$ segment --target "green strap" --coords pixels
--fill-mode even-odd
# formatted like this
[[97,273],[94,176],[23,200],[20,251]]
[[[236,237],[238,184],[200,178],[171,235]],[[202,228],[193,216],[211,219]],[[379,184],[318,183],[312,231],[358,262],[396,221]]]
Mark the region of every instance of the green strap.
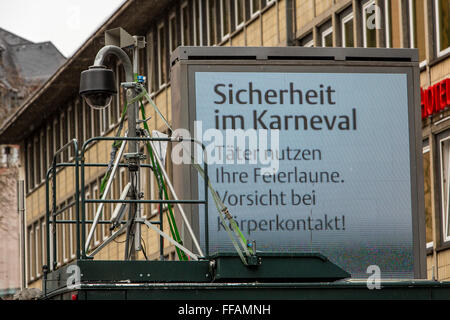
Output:
[[[105,188],[108,180],[110,176],[117,151],[120,147],[123,141],[119,140],[115,140],[112,145],[112,150],[108,167],[102,179],[100,187],[100,197],[102,197]],[[116,138],[121,136],[121,132],[123,128],[124,121],[127,111],[128,105],[139,101],[143,112],[143,117],[145,120],[145,112],[143,108],[142,102],[142,98],[145,94],[145,91],[141,91],[140,93],[128,102],[126,100],[121,116],[118,129],[115,136]],[[167,190],[164,190],[165,188],[164,182],[162,179],[162,174],[160,169],[157,163],[155,164],[151,147],[149,143],[147,143],[147,148],[154,168],[157,168],[155,175],[158,182],[158,189],[162,185],[163,187],[163,193],[167,200],[168,199]],[[171,233],[174,240],[181,244],[182,244],[178,230],[175,221],[171,206],[169,204],[169,213],[167,216]],[[184,252],[177,247],[176,248],[177,253],[180,260],[188,260],[188,259]],[[148,126],[144,121],[144,126]]]
[[[239,228],[236,222],[233,218],[231,214],[229,214],[228,209],[222,201],[213,187],[209,179],[208,182],[208,188],[212,195],[217,209],[226,230],[228,228],[227,224],[223,222],[225,220],[223,216],[229,221],[231,227],[239,241],[243,249],[247,255],[253,254],[255,253],[252,248],[248,248],[247,240]],[[173,132],[172,128],[168,122],[162,114],[159,109],[153,101],[143,86],[139,86],[144,94],[144,96],[156,112],[166,125],[171,132]],[[204,179],[206,178],[203,168],[194,162],[194,158],[191,156],[192,160],[192,164]],[[235,244],[233,237],[230,232],[229,234],[234,246]],[[240,250],[236,249],[241,256]]]
[[[110,156],[110,160],[105,174],[102,179],[100,187],[100,197],[102,197],[105,188],[108,180],[110,176],[117,151],[120,147],[123,141],[119,140],[115,140],[112,144],[112,150]],[[117,138],[121,136],[121,132],[123,128],[124,121],[127,111],[128,105],[136,102],[142,99],[145,93],[141,92],[141,93],[129,101],[130,102],[125,101],[124,108],[122,112],[121,117],[119,123],[118,129],[115,136]]]
[[[153,166],[156,170],[155,174],[159,190],[163,192],[163,195],[166,200],[169,200],[169,198],[167,190],[159,163],[154,159],[154,153],[150,143],[146,142],[147,149]],[[174,240],[183,245],[183,243],[179,234],[178,230],[174,216],[173,211],[171,204],[168,204],[168,210],[166,213],[170,228],[171,233]],[[184,252],[177,247],[176,248],[179,259],[183,261],[188,260],[188,258]],[[141,112],[143,119],[146,119],[145,110],[141,100],[140,105]],[[147,123],[148,122],[144,121],[144,129],[150,134],[149,128]]]

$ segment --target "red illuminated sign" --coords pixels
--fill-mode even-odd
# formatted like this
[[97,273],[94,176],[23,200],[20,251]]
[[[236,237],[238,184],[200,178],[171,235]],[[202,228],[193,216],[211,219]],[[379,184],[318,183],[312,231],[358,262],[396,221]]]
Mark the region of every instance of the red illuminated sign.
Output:
[[441,111],[450,106],[450,78],[448,78],[426,89],[421,89],[421,114],[423,119],[436,113]]

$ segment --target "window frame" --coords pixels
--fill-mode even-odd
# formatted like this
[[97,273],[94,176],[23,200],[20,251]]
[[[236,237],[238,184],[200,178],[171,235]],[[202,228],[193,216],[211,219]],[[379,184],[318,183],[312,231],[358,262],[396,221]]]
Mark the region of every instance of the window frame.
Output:
[[[418,1],[416,0],[408,0],[408,17],[409,37],[409,47],[415,49],[419,50],[418,45],[416,47],[415,43],[416,37],[415,27],[417,27],[417,22],[415,18],[416,11],[413,2]],[[425,59],[421,61],[419,61],[419,66],[424,67],[427,63],[427,59],[425,55]],[[426,43],[424,43],[424,48],[426,51]],[[425,22],[424,24],[424,28],[426,29]]]
[[101,110],[99,110],[99,118],[100,132],[100,136],[102,136],[108,131],[109,127],[109,126],[107,123],[106,113],[108,108],[110,107],[108,107]]
[[40,175],[41,179],[40,179],[39,183],[41,183],[45,182],[46,178],[46,171],[47,161],[46,156],[47,158],[46,151],[46,128],[44,127],[39,131],[40,137],[39,141],[40,149],[40,169],[41,173]]
[[[211,17],[211,12],[213,8],[215,12],[216,11],[217,5],[217,4],[216,0],[207,0],[207,36],[207,40],[208,46],[215,46],[217,42],[217,16]],[[210,38],[214,38],[214,43],[212,43],[212,39]],[[213,35],[210,35],[212,31]]]
[[[163,33],[163,37],[165,38],[165,22],[163,21],[157,25],[157,50],[158,62],[157,60],[158,66],[158,88],[161,89],[165,87],[167,83],[167,77],[166,70],[162,70],[165,69],[167,64],[166,57],[166,46],[164,42],[164,48],[161,47],[161,38],[160,30],[162,29]],[[163,71],[164,73],[164,80],[163,77]],[[165,39],[162,40],[163,41],[165,42]],[[165,64],[163,65],[164,60]]]
[[[66,112],[64,111],[63,110],[59,116],[60,126],[59,124],[60,142],[60,148],[61,148],[67,143],[66,138],[66,134],[68,138],[67,129],[67,119]],[[68,159],[67,150],[64,150],[61,154],[61,162],[64,162]]]
[[39,255],[41,248],[39,248],[40,240],[39,238],[40,234],[39,235],[40,228],[39,221],[34,223],[33,224],[34,234],[34,238],[35,258],[35,262],[34,260],[36,271],[35,275],[37,279],[38,278],[41,276],[40,269],[40,261]]
[[76,121],[76,137],[78,140],[79,145],[82,145],[84,141],[84,114],[82,109],[81,109],[83,105],[79,100],[77,100],[74,105],[75,109]]
[[[331,34],[333,40],[333,27],[331,26],[321,32],[321,45],[322,47],[326,47],[325,44],[325,38],[329,35]],[[333,47],[333,46],[334,45],[330,46]]]
[[[67,131],[68,129],[67,135],[68,139],[67,144],[72,139],[71,137],[75,138],[75,135],[73,131],[75,130],[75,127],[72,126],[72,122],[73,123],[75,119],[71,118],[75,115],[74,110],[74,105],[72,104],[68,106],[67,113],[67,119],[66,117],[67,125]],[[73,151],[72,147],[69,147],[68,150],[68,159],[70,163],[73,159],[74,161]]]
[[[92,199],[99,199],[98,195],[99,193],[99,188],[97,182],[95,181],[92,185],[92,190],[93,196],[92,194]],[[96,230],[94,230],[94,247],[98,246],[99,245],[102,238],[101,231],[100,234],[100,238],[98,234],[98,229]],[[92,203],[92,219],[94,219],[96,214],[97,209],[99,204],[95,203]],[[100,227],[97,224],[96,228]],[[93,224],[91,224],[91,229],[93,226]]]
[[[430,153],[430,161],[431,159],[431,150],[428,139],[427,139],[423,141],[422,148],[422,155],[424,155],[426,153]],[[428,249],[433,248],[434,244],[434,242],[432,241],[430,242],[426,242],[426,248]],[[431,168],[429,174],[432,175]],[[434,226],[432,226],[432,229],[434,229]],[[426,222],[425,220],[425,224],[426,226]]]
[[[203,9],[201,0],[194,0],[193,5],[193,14],[194,22],[193,20],[194,41],[194,45],[199,46],[203,46],[203,22],[202,9]],[[197,25],[199,29],[198,31],[197,29]],[[196,38],[198,37],[199,39]]]
[[449,53],[450,53],[450,46],[442,50],[440,42],[440,32],[441,34],[440,27],[439,9],[439,5],[438,1],[440,0],[434,0],[434,11],[435,21],[434,26],[435,24],[436,40],[436,49],[437,57],[441,57]]
[[392,33],[391,27],[392,29],[391,13],[390,0],[384,0],[384,7],[385,27],[385,32],[386,48],[391,48],[392,46],[391,41],[392,41],[391,37],[392,37],[391,31]]
[[27,167],[28,187],[28,192],[31,192],[34,188],[35,187],[34,180],[34,164],[33,146],[33,142],[31,138],[27,143]]
[[104,109],[102,110],[100,110],[88,107],[90,108],[91,122],[91,127],[92,137],[97,137],[102,135],[101,129],[102,131],[101,125],[102,121],[101,120],[101,115]]
[[261,11],[262,7],[261,2],[260,0],[255,0],[259,2],[259,6],[258,10],[254,11],[253,4],[253,0],[250,0],[250,7],[249,5],[250,11],[250,19],[251,19],[259,15]]
[[242,16],[242,21],[243,22],[239,23],[238,18],[238,9],[240,1],[241,0],[234,0],[235,18],[235,25],[236,25],[235,29],[238,30],[244,27],[245,23],[245,0],[244,0],[241,2]]
[[[62,241],[60,245],[62,245],[62,255],[61,260],[63,264],[67,263],[69,261],[70,257],[70,250],[71,230],[70,225],[66,223],[62,225],[61,231],[62,235]],[[62,218],[65,220],[69,220],[71,218],[68,218],[69,214],[68,209],[67,209],[62,212],[61,213]],[[68,205],[68,201],[61,205],[61,207]],[[69,234],[65,234],[68,232],[69,230]],[[69,241],[69,243],[66,242]]]
[[29,278],[29,282],[34,281],[36,278],[35,270],[36,268],[36,263],[35,259],[36,255],[35,244],[34,225],[32,224],[28,226],[27,235],[28,233],[28,258]]
[[[439,151],[439,175],[440,187],[439,194],[441,198],[440,201],[441,212],[440,213],[440,219],[441,221],[440,226],[442,233],[441,239],[443,243],[450,242],[450,235],[448,235],[448,222],[445,215],[449,213],[447,211],[449,203],[446,208],[444,202],[445,201],[444,197],[449,197],[449,188],[447,187],[446,195],[443,194],[444,190],[444,186],[443,157],[443,143],[448,140],[450,140],[450,131],[440,133],[440,137],[438,137]],[[447,184],[450,184],[450,167],[447,167]],[[450,154],[448,161],[450,165]]]
[[[91,190],[90,186],[87,186],[85,189],[85,198],[86,200],[91,199]],[[92,206],[92,203],[85,203],[86,208],[85,209],[86,220],[89,220],[89,209],[91,204]],[[90,227],[92,227],[92,224],[85,223],[85,232],[86,238],[90,231]],[[92,251],[92,246],[91,249]]]
[[[342,17],[341,24],[341,31],[342,47],[347,48],[346,41],[345,24],[347,23],[351,20],[353,20],[353,30],[354,28],[354,16],[353,12],[351,12],[346,15]],[[354,39],[353,40],[354,44],[353,45],[354,48],[355,43]],[[348,48],[352,48],[353,47],[348,47]]]
[[[104,203],[104,210],[103,208],[104,215],[103,213],[104,220],[110,220],[113,212],[114,210],[113,203]],[[107,224],[102,224],[102,239],[103,241],[107,239],[110,235],[110,231]],[[114,199],[115,189],[115,184],[111,183],[110,189],[108,193],[110,199]],[[107,199],[108,197],[104,198]],[[117,179],[116,176],[115,179]]]
[[40,224],[41,228],[42,246],[42,263],[43,265],[46,264],[46,226],[46,222],[45,218],[42,218]]
[[168,20],[169,28],[169,52],[172,53],[176,48],[177,47],[173,48],[172,45],[173,40],[174,40],[172,35],[173,31],[173,28],[172,21],[175,21],[175,34],[174,32],[175,38],[175,44],[179,43],[178,42],[177,31],[176,29],[177,25],[176,12],[172,12],[169,16]]
[[[183,2],[180,8],[180,12],[181,40],[181,45],[184,46],[189,46],[190,44],[190,37],[189,33],[190,25],[190,19],[188,1],[184,1],[186,2]],[[184,10],[188,11],[187,12],[186,17],[188,21],[186,22],[187,24],[187,33],[185,36],[185,28],[184,30],[185,19]],[[188,39],[185,39],[187,35]]]
[[[367,43],[368,39],[367,34],[367,20],[365,15],[368,8],[372,6],[375,6],[376,8],[376,3],[375,0],[370,0],[363,4],[361,12],[362,16],[363,40],[363,47],[366,48],[375,48],[377,47],[377,43],[375,43],[375,47],[368,47]],[[375,14],[377,14],[377,12],[375,8]]]
[[[156,82],[154,68],[155,68],[154,63],[154,33],[152,29],[147,33],[146,40],[147,38],[147,43],[146,47],[147,53],[146,57],[147,61],[147,75],[148,73],[147,89],[150,94],[155,91],[155,80]],[[120,92],[120,79],[116,78],[116,82],[118,86],[118,91],[116,95],[116,100],[117,124],[120,120],[121,116],[120,103],[121,105]],[[118,75],[118,69],[120,65],[118,63],[115,70]]]
[[34,182],[34,187],[36,187],[40,184],[41,180],[41,173],[40,152],[40,142],[39,135],[35,134],[34,133],[33,140],[33,147],[34,159],[34,163],[32,164],[34,168],[34,178],[33,176]]
[[92,137],[92,125],[91,108],[87,105],[85,101],[83,100],[82,104],[83,120],[84,125],[83,126],[83,131],[84,140],[86,141]]
[[53,154],[54,156],[53,149],[53,128],[52,124],[47,123],[46,127],[47,133],[46,138],[45,136],[45,141],[47,145],[46,155],[47,159],[47,166],[49,167],[52,165],[53,161]]
[[[219,0],[220,2],[220,30],[221,42],[225,41],[229,39],[231,34],[230,28],[231,20],[230,22],[231,10],[231,4],[229,0]],[[228,28],[227,33],[225,33],[224,26],[224,1],[227,1],[228,5],[229,13],[226,17],[226,18],[228,21]]]
[[[61,112],[59,116],[60,120],[59,131],[60,137],[59,135],[60,141],[59,149],[60,148],[61,148],[66,144],[65,137],[65,125],[67,125],[66,119],[65,112]],[[67,149],[60,154],[61,158],[61,162],[64,162],[66,159],[66,155]]]

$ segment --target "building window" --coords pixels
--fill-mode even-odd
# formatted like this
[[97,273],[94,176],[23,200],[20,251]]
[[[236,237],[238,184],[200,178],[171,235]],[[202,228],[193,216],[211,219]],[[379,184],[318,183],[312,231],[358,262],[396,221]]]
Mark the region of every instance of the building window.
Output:
[[27,146],[27,167],[28,173],[27,177],[28,183],[28,191],[32,191],[30,190],[34,189],[34,160],[33,147],[33,143],[30,141]]
[[[118,64],[116,70],[117,79],[116,77],[117,84],[117,88],[118,94],[117,92],[118,101],[117,105],[119,120],[121,117],[122,113],[124,109],[124,106],[126,99],[125,89],[121,86],[121,83],[125,81],[125,72],[123,67],[122,64]],[[153,46],[152,42],[151,44],[150,42],[150,46]],[[151,36],[150,40],[153,39]],[[155,77],[155,81],[156,83],[156,79]],[[149,56],[153,56],[153,53],[152,55]]]
[[77,132],[76,136],[78,140],[80,150],[84,140],[84,130],[83,125],[84,127],[83,112],[83,104],[78,99],[75,104],[76,112],[76,127]]
[[[69,129],[68,136],[68,142],[75,138],[76,138],[76,120],[77,122],[75,110],[75,105],[71,105],[68,110],[68,119],[67,117],[68,125],[68,131]],[[69,153],[69,161],[71,161],[72,160],[74,156],[73,151],[74,153],[73,146],[70,146],[68,151]]]
[[260,9],[260,0],[250,0],[250,9],[251,15],[252,17],[257,15],[259,13]]
[[34,239],[34,234],[33,227],[32,225],[28,227],[27,234],[27,243],[28,243],[27,247],[28,247],[27,253],[28,269],[28,279],[30,280],[34,280],[35,276],[35,260],[36,254],[35,256]]
[[354,35],[353,31],[354,25],[353,13],[350,13],[342,19],[342,46],[345,47],[354,47]]
[[176,16],[175,12],[171,14],[169,18],[169,38],[170,36],[169,42],[170,46],[169,50],[171,54],[177,47],[178,46],[177,41],[177,29]]
[[[151,30],[147,35],[147,44],[146,48],[147,52],[146,57],[147,61],[146,66],[147,64],[148,86],[148,92],[152,94],[155,90],[155,85],[156,79],[154,69],[155,71],[154,58],[154,34]],[[120,106],[121,102],[120,97],[120,84],[119,79],[115,79],[119,86],[118,91],[116,97],[117,123],[121,117],[120,110]]]
[[39,135],[38,135],[34,137],[33,142],[34,140],[33,148],[34,156],[34,160],[35,162],[33,164],[35,176],[34,177],[34,186],[37,186],[41,181],[41,165],[40,150]]
[[[105,203],[104,205],[103,216],[101,220],[105,220],[109,221],[111,219],[111,215],[113,211],[113,204],[111,203]],[[101,226],[103,234],[103,240],[104,240],[112,233],[109,229],[109,225],[103,224]],[[106,199],[116,199],[118,198],[114,198],[115,185],[116,184],[112,183]],[[117,176],[116,176],[114,180],[117,180]]]
[[83,101],[84,120],[85,120],[84,137],[86,141],[92,137],[92,130],[91,119],[92,121],[91,112],[91,108]]
[[45,127],[41,129],[40,138],[40,159],[41,167],[40,165],[41,177],[41,181],[45,181],[46,177],[47,168],[46,140],[46,131]]
[[424,4],[424,0],[409,0],[409,13],[410,35],[410,47],[419,49],[419,61],[423,61],[426,60],[425,33],[425,27]]
[[203,29],[202,8],[202,1],[200,0],[195,0],[194,5],[194,45],[198,46],[202,46],[203,44]]
[[110,116],[109,110],[110,110],[112,106],[109,106],[109,107],[102,109],[100,113],[99,111],[100,123],[100,134],[103,135],[107,132],[109,128]]
[[[88,220],[92,221],[92,203],[85,203],[85,215],[86,220]],[[85,199],[87,200],[91,199],[91,195],[90,190],[91,190],[89,186],[88,185],[85,189]],[[85,231],[86,239],[92,225],[93,224],[87,223],[85,225]],[[81,213],[81,209],[80,207],[80,211]]]
[[397,48],[401,47],[401,32],[399,20],[400,14],[400,1],[385,0],[385,21],[386,43],[386,48]]
[[[61,138],[60,147],[61,148],[67,143],[68,139],[68,128],[67,123],[66,112],[62,112],[60,118],[60,140]],[[61,162],[66,162],[68,158],[68,150],[66,149],[61,155]]]
[[46,247],[47,243],[46,236],[46,223],[45,218],[42,218],[40,223],[41,227],[41,234],[42,252],[42,265],[45,264],[46,264]]
[[34,237],[35,255],[36,273],[36,277],[40,277],[40,273],[42,266],[42,246],[41,239],[42,241],[42,236],[40,233],[40,227],[39,222],[38,222],[34,224]]
[[244,13],[245,7],[245,1],[243,0],[235,0],[235,19],[236,29],[237,29],[241,28],[244,24],[245,17]]
[[220,13],[221,21],[221,33],[222,41],[226,40],[229,37],[230,33],[230,25],[229,21],[230,15],[230,0],[221,0],[220,3],[220,9],[221,15]]
[[450,156],[450,133],[446,133],[446,135],[439,140],[440,148],[439,147],[440,155],[440,166],[441,170],[440,174],[441,176],[440,180],[441,182],[441,207],[442,221],[442,225],[443,241],[450,241],[449,226],[449,208],[450,204],[449,200],[450,196],[450,190],[449,186],[450,178],[449,174],[450,174],[449,166]]
[[390,5],[391,5],[389,0],[385,0],[384,4],[385,16],[385,30],[386,44],[386,48],[392,48],[392,11]]
[[[117,94],[115,94],[114,96],[113,94],[112,101],[110,107],[107,108],[108,112],[109,123],[109,127],[110,129],[113,128],[118,121],[117,110],[117,105],[118,101],[117,98]],[[118,91],[121,88],[117,88]]]
[[450,52],[450,2],[447,0],[435,0],[436,16],[436,26],[437,44],[437,48],[438,56],[441,56],[449,52]]
[[[74,259],[76,256],[76,225],[74,224],[70,224],[70,250],[69,248],[70,255],[70,259]],[[76,219],[76,215],[74,202],[74,198],[70,198],[67,203],[71,204],[70,208],[68,209],[69,211],[68,217],[70,221],[71,220],[75,221]]]
[[[54,120],[53,125],[53,138],[54,140],[53,145],[54,147],[53,154],[57,153],[55,152],[60,149],[60,136],[59,121],[57,116]],[[56,158],[57,162],[61,160]]]
[[362,15],[363,25],[363,45],[365,48],[376,47],[376,22],[377,18],[376,17],[377,11],[375,1],[370,1],[363,5]]
[[322,32],[321,39],[321,43],[322,47],[332,47],[333,45],[333,31],[332,27],[330,27]]
[[430,149],[428,141],[424,143],[423,152],[423,159],[424,181],[424,185],[425,207],[425,215],[426,237],[426,243],[427,247],[433,247],[433,238],[432,209],[431,186],[431,168]]
[[[68,262],[71,256],[71,247],[72,235],[71,224],[67,223],[66,222],[63,226],[63,261],[64,263]],[[63,219],[66,220],[71,220],[70,213],[70,208],[66,208],[62,214]],[[69,205],[69,201],[68,201],[63,205],[67,206]]]
[[182,28],[181,37],[181,44],[184,46],[189,46],[190,44],[190,38],[189,31],[190,33],[189,9],[188,4],[186,1],[181,7],[181,24]]
[[99,110],[91,108],[90,110],[91,116],[92,122],[91,120],[92,125],[91,129],[92,131],[93,137],[97,137],[101,135],[101,115],[103,110]]
[[[94,245],[97,246],[102,238],[101,231],[101,226],[97,225],[95,228],[94,237]],[[96,182],[92,185],[93,195],[93,199],[99,199],[99,192],[97,184],[97,182]],[[91,219],[93,220],[96,214],[98,205],[97,203],[92,203],[92,210]],[[92,227],[94,226],[92,225],[91,225]]]
[[305,36],[299,41],[299,45],[305,47],[313,47],[314,45],[313,37],[313,33],[309,33],[309,34]]
[[217,43],[216,34],[216,5],[216,1],[214,0],[208,0],[207,4],[208,8],[207,12],[208,14],[207,18],[208,22],[208,45],[211,46],[216,44]]
[[[58,267],[62,265],[63,264],[64,246],[64,238],[65,240],[64,233],[64,225],[60,223],[57,223],[55,229],[56,227],[56,241],[54,245],[56,246],[56,257],[54,258],[57,263]],[[64,217],[62,213],[60,213],[55,219],[56,221],[64,219]],[[56,207],[56,211],[58,211],[63,208],[63,204],[61,204]]]
[[54,142],[53,133],[53,126],[51,125],[47,125],[47,135],[46,139],[47,149],[47,159],[48,167],[50,167],[52,165],[53,161],[53,140]]
[[166,76],[166,58],[165,37],[165,30],[164,25],[162,22],[158,27],[158,63],[159,87],[161,87],[165,84],[167,79]]

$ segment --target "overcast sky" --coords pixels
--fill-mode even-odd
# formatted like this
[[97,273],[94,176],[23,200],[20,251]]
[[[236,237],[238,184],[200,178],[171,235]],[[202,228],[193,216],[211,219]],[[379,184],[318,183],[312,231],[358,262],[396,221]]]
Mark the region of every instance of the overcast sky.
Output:
[[0,27],[16,34],[24,38],[34,42],[51,41],[66,57],[70,57],[99,26],[126,0],[0,0]]

